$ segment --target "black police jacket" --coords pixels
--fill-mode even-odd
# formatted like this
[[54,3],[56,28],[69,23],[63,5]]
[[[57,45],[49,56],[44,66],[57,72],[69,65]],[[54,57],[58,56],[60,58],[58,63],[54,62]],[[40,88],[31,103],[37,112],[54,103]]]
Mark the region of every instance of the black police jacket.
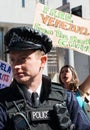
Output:
[[[14,129],[21,130],[19,129],[25,130],[29,130],[27,129],[34,130],[68,130],[66,129],[70,130],[70,128],[72,125],[71,120],[75,126],[76,130],[90,130],[90,123],[86,117],[83,112],[80,108],[74,95],[68,92],[66,92],[67,94],[66,96],[65,91],[60,85],[55,83],[51,83],[51,80],[44,76],[42,80],[42,86],[40,98],[40,103],[38,107],[37,108],[33,108],[30,103],[29,100],[28,92],[27,91],[23,91],[22,86],[24,85],[19,84],[14,80],[11,85],[11,86],[1,90],[0,91],[0,130],[16,130]],[[66,104],[67,102],[67,106],[66,108]],[[70,113],[70,116],[69,118],[69,114]],[[69,113],[68,113],[68,111],[69,109]],[[68,98],[67,96],[68,94]],[[78,118],[78,122],[77,120]]]

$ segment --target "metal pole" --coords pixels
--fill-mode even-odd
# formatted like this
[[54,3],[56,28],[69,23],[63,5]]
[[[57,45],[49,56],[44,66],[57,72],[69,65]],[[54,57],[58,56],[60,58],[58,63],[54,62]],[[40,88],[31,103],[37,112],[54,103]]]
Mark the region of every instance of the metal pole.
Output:
[[72,50],[70,50],[68,51],[69,55],[69,64],[73,66],[74,68],[74,51]]

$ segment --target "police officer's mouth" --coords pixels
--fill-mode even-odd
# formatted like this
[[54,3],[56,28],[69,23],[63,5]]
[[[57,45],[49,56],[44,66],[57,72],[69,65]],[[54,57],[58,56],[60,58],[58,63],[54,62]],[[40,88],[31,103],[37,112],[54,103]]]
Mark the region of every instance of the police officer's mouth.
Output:
[[17,77],[23,77],[25,75],[22,73],[15,73],[14,76]]

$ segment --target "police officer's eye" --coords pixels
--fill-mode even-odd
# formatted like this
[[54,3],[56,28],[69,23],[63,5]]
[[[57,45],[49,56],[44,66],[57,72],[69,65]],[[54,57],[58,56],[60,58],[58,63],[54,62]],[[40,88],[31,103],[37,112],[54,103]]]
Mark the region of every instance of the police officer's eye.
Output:
[[25,60],[26,58],[25,57],[21,57],[21,60]]
[[22,57],[21,56],[20,61],[25,62],[26,61],[26,57]]

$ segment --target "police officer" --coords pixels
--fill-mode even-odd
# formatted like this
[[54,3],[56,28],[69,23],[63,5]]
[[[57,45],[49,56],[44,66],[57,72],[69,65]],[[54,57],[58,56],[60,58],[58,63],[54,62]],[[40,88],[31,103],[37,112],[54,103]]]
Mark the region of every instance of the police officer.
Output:
[[4,42],[7,48],[6,54],[7,52],[9,55],[13,73],[13,81],[10,86],[1,90],[0,91],[0,130],[73,130],[75,127],[75,130],[90,130],[90,123],[86,116],[84,114],[82,110],[81,110],[75,97],[73,94],[63,89],[63,87],[58,84],[54,83],[52,83],[49,77],[43,75],[43,70],[47,61],[47,56],[46,54],[51,50],[52,46],[52,42],[50,38],[46,35],[29,27],[24,26],[26,27],[16,27],[9,30],[6,34],[4,38]]

